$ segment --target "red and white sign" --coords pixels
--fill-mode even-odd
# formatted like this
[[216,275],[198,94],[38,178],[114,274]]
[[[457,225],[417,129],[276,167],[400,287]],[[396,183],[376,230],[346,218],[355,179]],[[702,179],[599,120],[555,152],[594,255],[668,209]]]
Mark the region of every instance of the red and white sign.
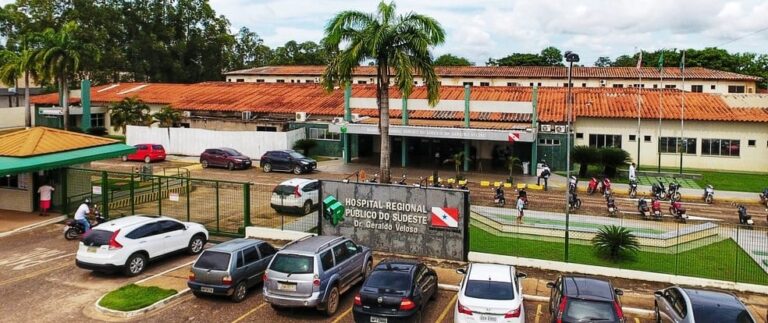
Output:
[[508,136],[508,141],[511,143],[513,143],[521,139],[519,133],[510,133]]
[[458,208],[442,207],[431,207],[431,226],[441,228],[458,228],[458,224],[459,212]]

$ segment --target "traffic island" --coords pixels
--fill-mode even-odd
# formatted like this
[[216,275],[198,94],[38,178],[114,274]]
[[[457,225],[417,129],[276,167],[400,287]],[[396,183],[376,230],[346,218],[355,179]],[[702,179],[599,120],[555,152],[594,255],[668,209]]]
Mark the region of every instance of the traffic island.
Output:
[[141,286],[134,284],[129,284],[107,294],[102,297],[98,304],[103,307],[110,310],[126,312],[142,309],[154,304],[162,300],[178,293],[175,289],[166,289],[154,286]]

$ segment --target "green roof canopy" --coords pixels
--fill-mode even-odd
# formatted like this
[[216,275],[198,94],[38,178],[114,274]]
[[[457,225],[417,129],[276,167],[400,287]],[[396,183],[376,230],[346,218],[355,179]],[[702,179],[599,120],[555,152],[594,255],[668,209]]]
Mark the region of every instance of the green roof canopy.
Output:
[[28,157],[6,157],[0,156],[0,176],[58,168],[99,160],[116,157],[135,152],[135,148],[121,143],[112,144],[106,145],[48,154]]

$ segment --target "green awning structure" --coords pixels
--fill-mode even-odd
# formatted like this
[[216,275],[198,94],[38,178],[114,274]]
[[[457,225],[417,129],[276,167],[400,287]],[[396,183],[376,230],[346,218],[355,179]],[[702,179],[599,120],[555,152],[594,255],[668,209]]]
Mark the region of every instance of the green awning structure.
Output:
[[115,143],[106,145],[60,152],[28,157],[8,157],[0,156],[0,176],[32,172],[43,170],[66,167],[78,164],[99,160],[117,157],[135,152],[135,148],[121,143]]

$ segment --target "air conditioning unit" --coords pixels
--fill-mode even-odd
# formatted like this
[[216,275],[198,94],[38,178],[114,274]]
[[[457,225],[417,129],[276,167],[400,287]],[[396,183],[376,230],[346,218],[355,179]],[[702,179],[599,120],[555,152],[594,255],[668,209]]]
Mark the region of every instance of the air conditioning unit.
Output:
[[307,119],[307,113],[305,112],[296,112],[295,117],[295,121],[298,122],[305,122]]
[[341,117],[335,117],[332,119],[332,123],[335,124],[340,124],[344,122],[343,118]]
[[600,83],[601,87],[605,87],[607,85],[607,81],[604,79],[599,81],[601,82]]
[[315,83],[319,83],[320,82],[320,78],[316,77],[314,80]]
[[543,124],[541,125],[540,126],[540,131],[543,132],[551,132],[552,130],[552,125]]
[[361,120],[360,114],[356,113],[352,113],[351,116],[351,121],[353,122],[357,122]]
[[243,121],[248,121],[250,120],[252,116],[252,112],[250,111],[243,111],[242,110],[241,115]]
[[566,126],[562,125],[559,125],[555,126],[555,131],[559,133],[565,133],[566,131]]
[[188,118],[192,116],[191,111],[182,111],[182,116]]

